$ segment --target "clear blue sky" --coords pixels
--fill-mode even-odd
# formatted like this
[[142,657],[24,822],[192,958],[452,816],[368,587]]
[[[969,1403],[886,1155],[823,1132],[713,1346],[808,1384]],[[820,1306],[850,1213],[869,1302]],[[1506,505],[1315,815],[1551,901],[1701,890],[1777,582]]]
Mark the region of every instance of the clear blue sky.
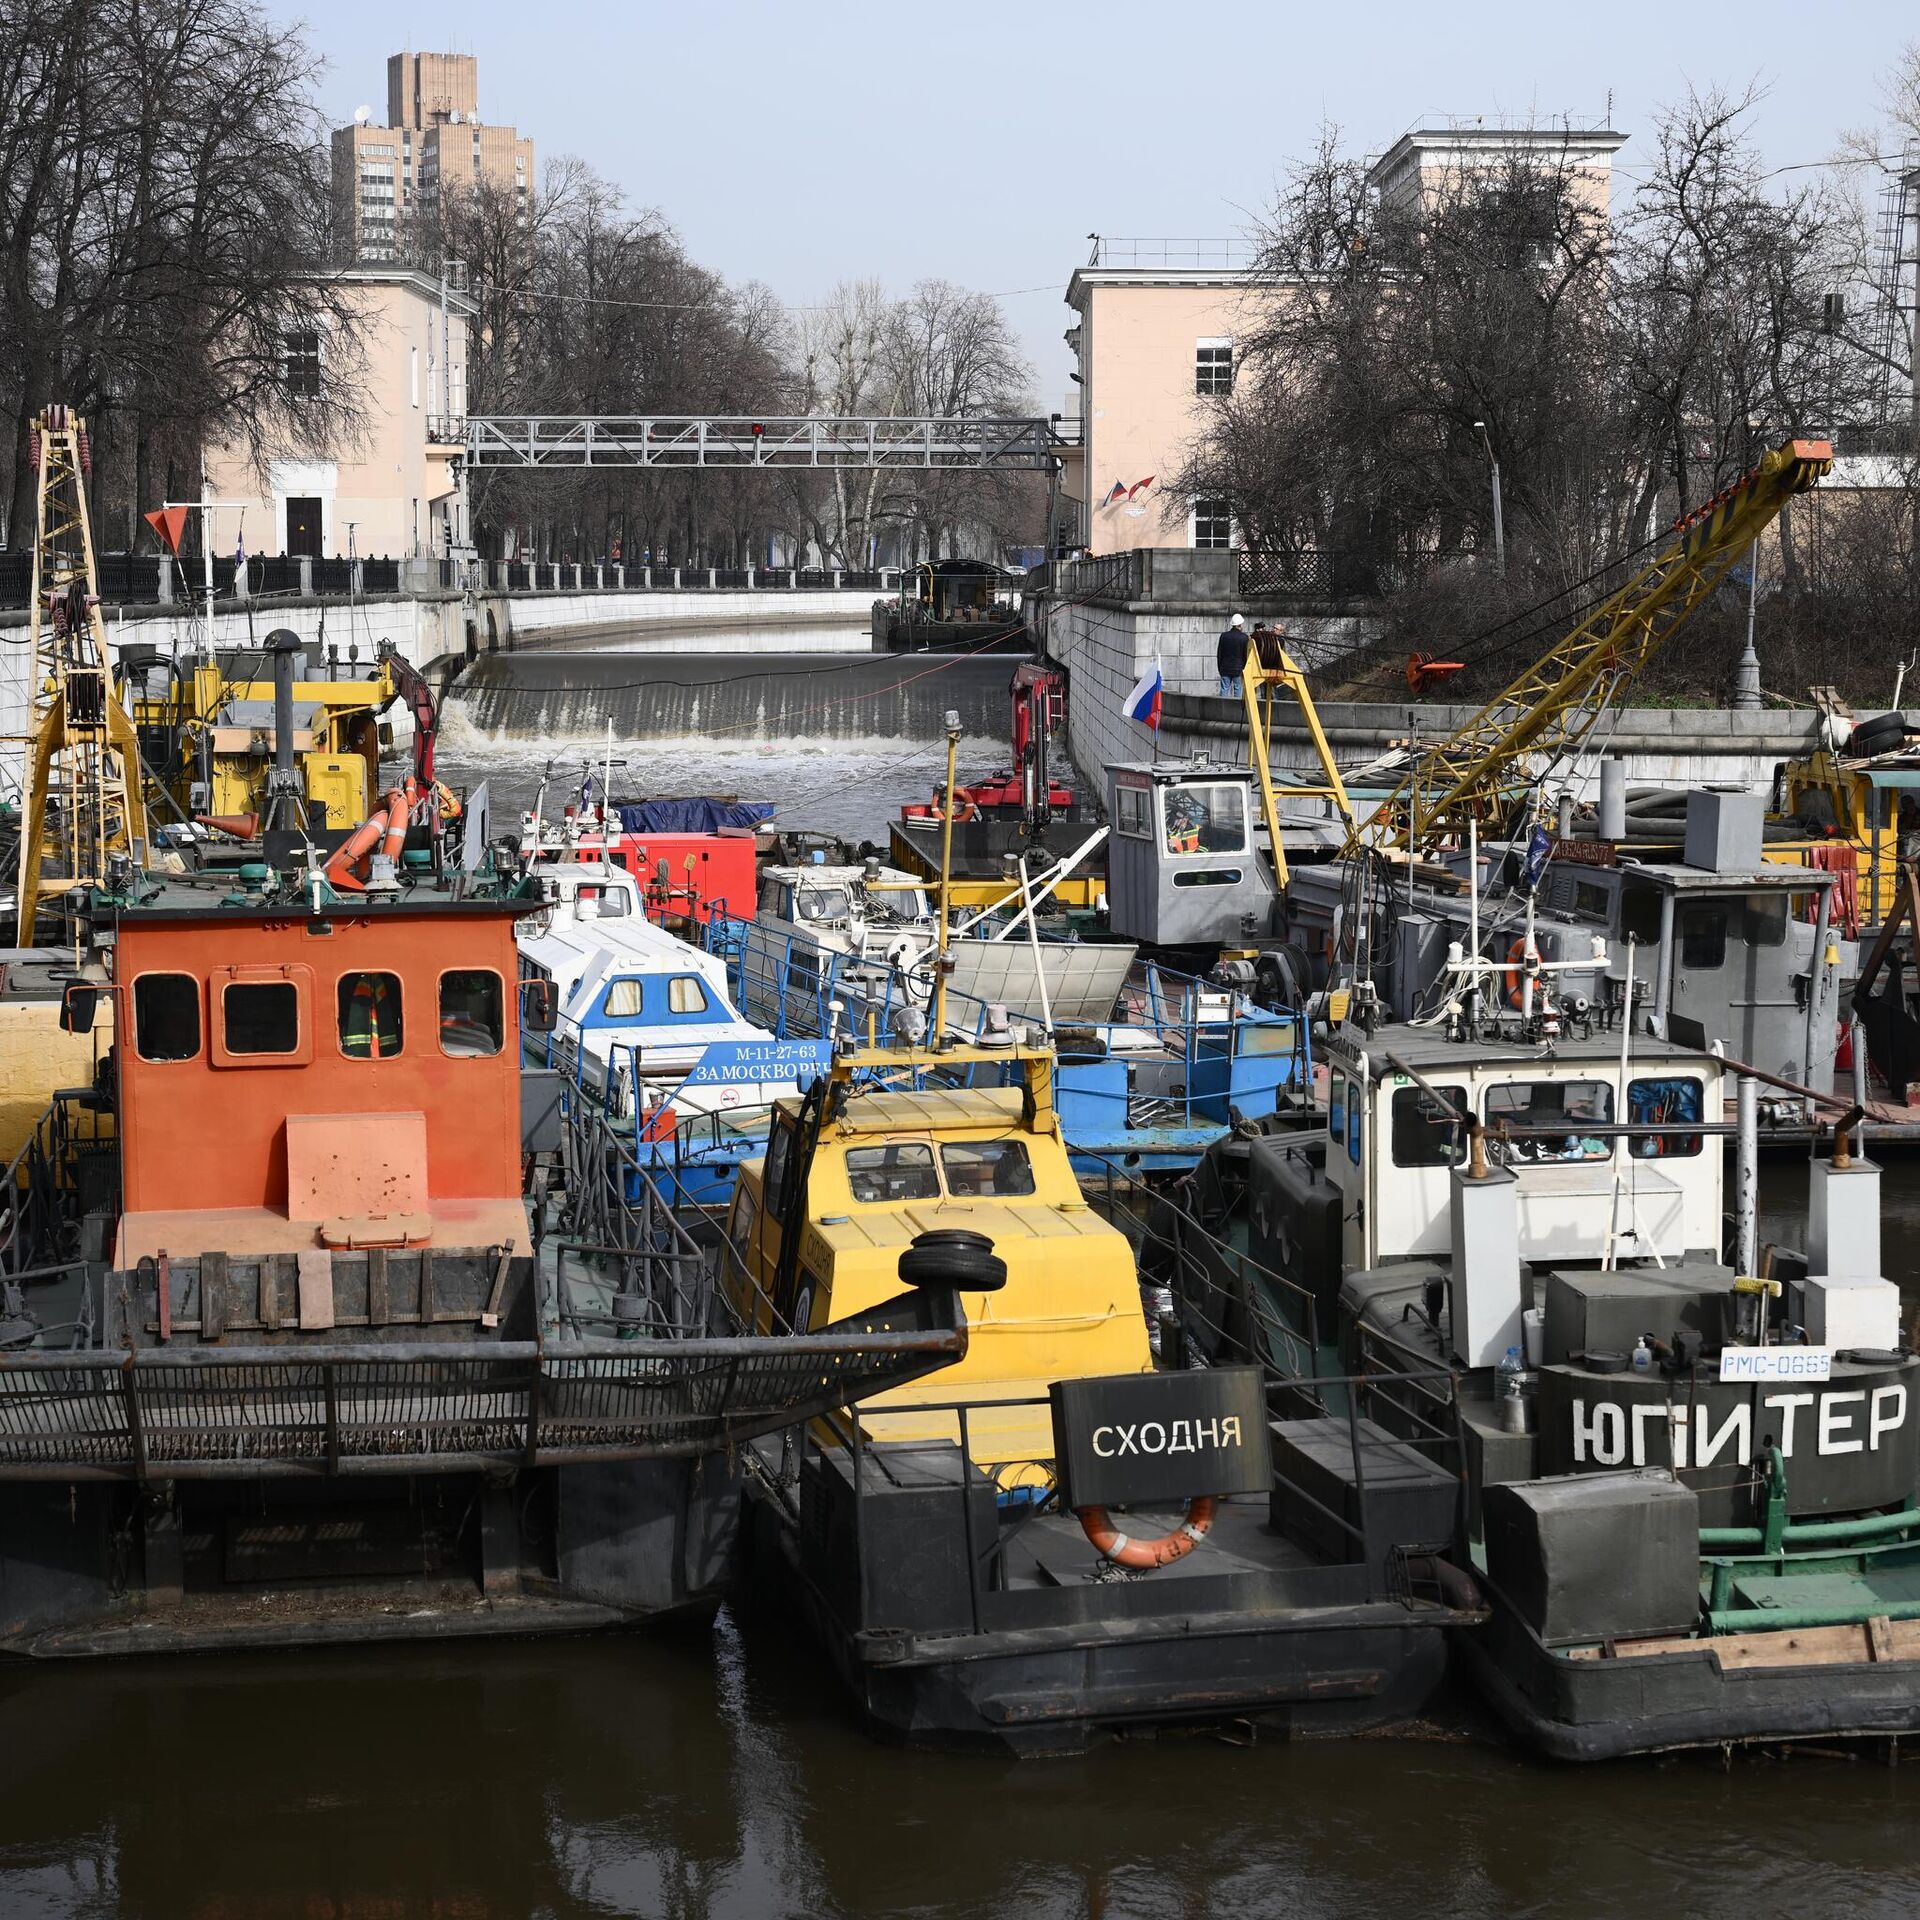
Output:
[[1067,389],[1061,293],[1089,235],[1220,235],[1242,230],[1325,119],[1340,124],[1358,150],[1379,150],[1425,117],[1603,119],[1633,136],[1618,158],[1629,174],[1642,165],[1652,111],[1693,87],[1766,85],[1756,129],[1774,165],[1822,159],[1841,129],[1873,122],[1878,79],[1905,38],[1920,38],[1920,9],[1891,0],[1750,0],[1738,7],[1618,0],[1578,10],[1541,0],[1528,4],[1151,4],[839,0],[812,7],[703,0],[606,6],[333,0],[324,8],[267,0],[276,17],[303,20],[328,65],[322,104],[341,123],[363,102],[384,117],[386,55],[408,45],[477,55],[482,115],[534,136],[541,158],[572,151],[677,226],[695,258],[735,279],[759,278],[793,304],[817,299],[838,279],[873,275],[897,290],[928,274],[1011,295],[1006,307],[1038,370],[1036,400],[1058,408]]

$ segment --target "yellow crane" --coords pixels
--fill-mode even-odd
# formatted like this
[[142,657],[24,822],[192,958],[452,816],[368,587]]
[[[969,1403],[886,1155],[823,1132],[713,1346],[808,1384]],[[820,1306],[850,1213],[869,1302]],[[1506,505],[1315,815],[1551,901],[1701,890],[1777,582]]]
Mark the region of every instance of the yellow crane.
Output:
[[64,406],[51,404],[32,423],[31,455],[36,481],[37,518],[31,568],[29,720],[24,776],[17,904],[17,941],[31,946],[42,903],[79,887],[106,885],[110,860],[119,855],[144,868],[149,848],[135,731],[114,687],[97,588],[97,575],[86,493],[92,462],[85,423]]
[[1806,492],[1832,469],[1832,448],[1825,441],[1793,440],[1764,454],[1758,466],[1678,524],[1676,539],[1444,742],[1421,751],[1397,787],[1349,837],[1347,854],[1371,847],[1420,853],[1463,835],[1470,821],[1499,823],[1537,780],[1536,766],[1578,746],[1622,691],[1650,662],[1794,495]]
[[[1357,831],[1356,817],[1308,688],[1304,672],[1275,637],[1262,633],[1250,647],[1241,677],[1248,718],[1249,751],[1259,788],[1264,821],[1269,835],[1276,884],[1284,890],[1289,877],[1277,806],[1277,797],[1324,799],[1345,823],[1350,839]],[[1270,766],[1270,738],[1276,705],[1281,694],[1290,694],[1301,709],[1322,772],[1321,783],[1275,783]]]

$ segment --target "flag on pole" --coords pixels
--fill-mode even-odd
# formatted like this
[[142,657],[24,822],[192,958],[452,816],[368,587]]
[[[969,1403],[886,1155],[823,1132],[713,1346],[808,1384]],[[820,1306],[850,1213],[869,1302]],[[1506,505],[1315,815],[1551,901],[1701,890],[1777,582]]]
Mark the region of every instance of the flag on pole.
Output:
[[1164,684],[1161,667],[1157,663],[1140,677],[1128,695],[1123,710],[1127,718],[1137,721],[1156,731],[1160,723]]
[[1148,475],[1126,491],[1126,497],[1130,502],[1141,492],[1152,485],[1156,476]]
[[1116,481],[1109,493],[1101,503],[1103,507],[1110,506],[1116,502],[1127,497],[1128,491],[1124,483]]

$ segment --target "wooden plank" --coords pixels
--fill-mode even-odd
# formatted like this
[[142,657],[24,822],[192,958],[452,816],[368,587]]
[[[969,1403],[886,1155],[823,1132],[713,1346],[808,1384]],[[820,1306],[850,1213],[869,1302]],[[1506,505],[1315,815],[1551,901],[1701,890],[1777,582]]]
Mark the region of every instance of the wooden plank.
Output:
[[387,1249],[383,1248],[369,1248],[367,1255],[368,1321],[371,1326],[380,1327],[387,1325],[390,1318],[390,1310]]
[[228,1254],[223,1250],[202,1252],[199,1263],[200,1299],[200,1338],[209,1341],[218,1340],[225,1330],[227,1315]]
[[1896,1658],[1893,1648],[1890,1618],[1884,1616],[1871,1616],[1865,1624],[1869,1656],[1875,1662],[1888,1662]]
[[296,1255],[298,1279],[299,1320],[302,1330],[325,1330],[335,1326],[332,1256],[326,1249],[302,1250]]
[[260,1324],[268,1331],[277,1331],[280,1325],[278,1272],[276,1257],[269,1254],[261,1256],[258,1265],[258,1308]]

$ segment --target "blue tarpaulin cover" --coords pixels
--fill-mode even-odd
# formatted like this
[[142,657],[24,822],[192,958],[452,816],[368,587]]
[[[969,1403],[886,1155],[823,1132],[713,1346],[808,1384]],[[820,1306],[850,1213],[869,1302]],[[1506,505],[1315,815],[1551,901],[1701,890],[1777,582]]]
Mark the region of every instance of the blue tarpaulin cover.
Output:
[[775,810],[773,803],[746,803],[705,798],[683,798],[617,804],[616,809],[623,830],[630,833],[712,833],[724,827],[751,828],[770,818]]

